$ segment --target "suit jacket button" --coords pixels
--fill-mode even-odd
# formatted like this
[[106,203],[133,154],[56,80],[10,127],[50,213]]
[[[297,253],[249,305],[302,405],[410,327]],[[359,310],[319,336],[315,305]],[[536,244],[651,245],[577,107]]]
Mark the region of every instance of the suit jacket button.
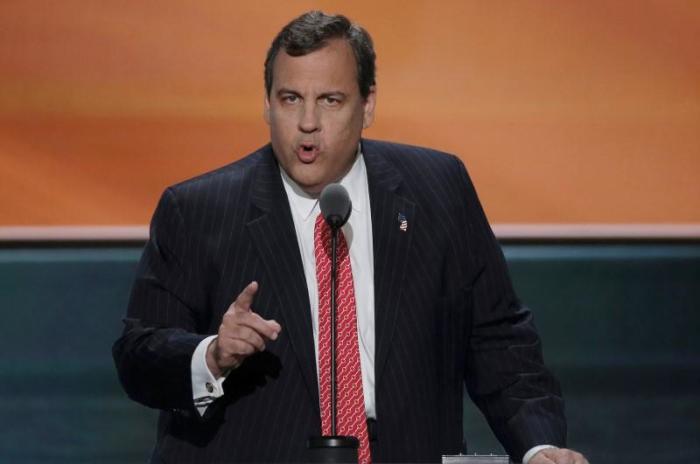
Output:
[[214,387],[213,387],[212,383],[208,382],[205,384],[206,390],[210,393],[212,393],[214,391]]

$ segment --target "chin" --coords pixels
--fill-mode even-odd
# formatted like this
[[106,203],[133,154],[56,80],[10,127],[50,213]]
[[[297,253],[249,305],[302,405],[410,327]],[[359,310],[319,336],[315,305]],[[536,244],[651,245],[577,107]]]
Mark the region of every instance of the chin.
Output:
[[296,170],[291,172],[288,172],[288,174],[302,189],[308,193],[320,193],[323,187],[322,181],[311,176],[305,175],[303,171]]

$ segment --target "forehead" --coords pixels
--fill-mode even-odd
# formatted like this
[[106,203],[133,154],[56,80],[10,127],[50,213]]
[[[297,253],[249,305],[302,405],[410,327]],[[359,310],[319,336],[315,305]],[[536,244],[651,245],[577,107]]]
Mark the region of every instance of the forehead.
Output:
[[272,86],[273,90],[286,89],[313,89],[318,88],[322,90],[326,87],[333,87],[346,92],[359,91],[357,80],[357,69],[355,56],[349,43],[342,39],[333,39],[328,41],[326,45],[319,49],[302,56],[291,56],[282,49],[275,59],[273,66],[273,79]]

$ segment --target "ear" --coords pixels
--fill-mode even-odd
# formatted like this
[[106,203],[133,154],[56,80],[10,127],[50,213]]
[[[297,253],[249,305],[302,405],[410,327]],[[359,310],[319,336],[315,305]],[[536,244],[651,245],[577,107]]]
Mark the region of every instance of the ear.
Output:
[[270,124],[270,103],[268,94],[265,91],[264,102],[264,109],[263,116],[265,121],[269,126]]
[[370,86],[369,93],[366,98],[364,103],[363,124],[364,129],[370,127],[374,120],[374,114],[376,99],[376,86]]

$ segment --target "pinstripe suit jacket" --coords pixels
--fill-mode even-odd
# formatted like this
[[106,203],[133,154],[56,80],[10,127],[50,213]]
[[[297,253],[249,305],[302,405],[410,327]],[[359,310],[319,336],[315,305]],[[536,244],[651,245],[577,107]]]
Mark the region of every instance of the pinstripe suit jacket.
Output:
[[[122,384],[130,398],[161,411],[153,462],[305,461],[307,437],[320,435],[317,377],[307,288],[292,219],[274,153],[269,145],[239,161],[165,190],[153,218],[150,237],[139,265],[122,336],[115,343],[113,353]],[[510,455],[517,458],[535,444],[564,445],[566,429],[559,387],[543,365],[539,340],[529,311],[522,307],[513,291],[503,258],[463,165],[456,157],[431,150],[377,141],[362,140],[370,192],[375,274],[376,373],[377,441],[372,443],[373,461],[439,461],[441,453],[455,453],[462,449],[462,406],[464,383]],[[253,309],[265,318],[278,320],[283,328],[280,338],[232,372],[224,384],[226,395],[215,402],[201,419],[193,409],[190,364],[194,348],[206,335],[216,333],[223,314],[237,295],[253,279],[261,284]],[[407,231],[400,230],[398,216],[403,213],[408,223]]]

